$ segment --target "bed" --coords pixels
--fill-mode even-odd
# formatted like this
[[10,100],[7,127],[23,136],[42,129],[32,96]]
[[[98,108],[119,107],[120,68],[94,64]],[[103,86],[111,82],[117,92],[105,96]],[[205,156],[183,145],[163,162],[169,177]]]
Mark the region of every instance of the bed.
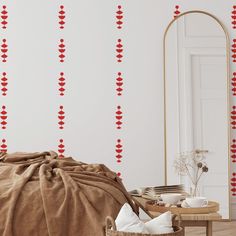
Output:
[[119,178],[115,173],[102,164],[88,164],[77,161],[70,157],[66,158],[59,158],[55,152],[30,153],[18,153],[10,154],[0,152],[0,235],[5,236],[104,236],[105,219],[108,215],[114,218],[116,217],[122,205],[127,201],[137,213],[137,210]]

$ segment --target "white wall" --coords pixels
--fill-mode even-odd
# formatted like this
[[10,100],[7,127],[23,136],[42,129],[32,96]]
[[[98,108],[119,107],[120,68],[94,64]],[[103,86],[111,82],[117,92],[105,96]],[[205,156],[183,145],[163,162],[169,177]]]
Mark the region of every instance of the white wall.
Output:
[[[232,7],[235,1],[231,0],[181,0],[177,1],[169,0],[73,0],[50,1],[46,0],[35,1],[29,0],[2,0],[0,6],[6,4],[9,14],[7,29],[0,29],[0,43],[5,37],[9,46],[8,61],[4,63],[0,62],[0,74],[7,72],[9,83],[7,96],[0,95],[0,108],[6,104],[8,115],[6,130],[0,129],[0,146],[2,139],[6,138],[9,152],[18,151],[31,151],[58,150],[59,139],[63,138],[65,146],[65,155],[70,155],[79,160],[86,162],[97,162],[106,164],[115,171],[120,172],[128,189],[138,186],[149,185],[159,185],[164,183],[163,154],[163,68],[162,41],[164,30],[173,16],[175,5],[179,4],[181,12],[197,9],[207,11],[217,16],[226,26],[230,34],[231,38],[236,37],[236,30],[231,27],[231,15]],[[115,45],[120,37],[124,45],[124,59],[122,63],[117,63],[115,57]],[[120,3],[124,12],[124,22],[123,29],[117,30],[115,22],[115,13]],[[115,78],[120,70],[124,76],[123,96],[119,97],[116,94]],[[65,39],[66,49],[66,58],[64,63],[59,63],[58,57],[57,46],[61,38]],[[65,72],[66,82],[66,90],[64,98],[58,95],[58,78],[61,71]],[[122,130],[117,130],[115,124],[115,113],[117,105],[121,105],[124,117]],[[57,15],[61,4],[65,6],[66,16],[66,22],[65,29],[59,30]],[[60,105],[64,106],[66,116],[64,129],[59,131],[57,123],[57,114]],[[115,157],[115,145],[118,138],[122,139],[123,149],[123,156],[122,163],[118,164]],[[232,71],[236,68],[232,64]]]

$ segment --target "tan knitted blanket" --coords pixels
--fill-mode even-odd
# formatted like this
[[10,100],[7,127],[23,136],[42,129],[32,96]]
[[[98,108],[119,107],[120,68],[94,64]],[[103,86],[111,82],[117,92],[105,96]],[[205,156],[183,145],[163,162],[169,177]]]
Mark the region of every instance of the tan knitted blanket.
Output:
[[122,184],[119,178],[104,165],[94,164],[87,164],[68,158],[59,159],[56,153],[52,152],[45,152],[41,153],[16,153],[10,154],[0,153],[0,236],[7,236],[105,236],[104,231],[105,217],[109,215],[115,219],[123,203],[128,202],[135,209],[128,194]]

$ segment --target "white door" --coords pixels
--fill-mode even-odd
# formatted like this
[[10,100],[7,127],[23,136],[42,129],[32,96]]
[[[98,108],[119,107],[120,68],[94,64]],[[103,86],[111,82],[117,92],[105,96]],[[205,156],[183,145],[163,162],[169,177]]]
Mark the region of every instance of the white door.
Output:
[[192,91],[192,105],[193,139],[194,149],[207,150],[209,151],[205,155],[209,171],[204,175],[200,184],[200,193],[210,199],[220,203],[220,212],[225,219],[229,218],[229,205],[228,166],[228,137],[227,100],[227,78],[224,72],[226,67],[226,59],[224,53],[221,53],[214,50],[215,54],[208,53],[205,55],[196,55],[192,57],[192,81],[194,89]]

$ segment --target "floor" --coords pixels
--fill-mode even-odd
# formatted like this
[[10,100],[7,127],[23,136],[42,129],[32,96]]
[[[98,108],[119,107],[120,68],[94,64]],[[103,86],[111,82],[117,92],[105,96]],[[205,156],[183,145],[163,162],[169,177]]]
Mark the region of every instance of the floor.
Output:
[[[236,221],[231,221],[233,222],[213,222],[213,236],[235,236],[236,234]],[[206,236],[206,234],[204,228],[199,227],[195,227],[193,228],[187,227],[185,233],[186,231],[185,235],[188,236]]]

